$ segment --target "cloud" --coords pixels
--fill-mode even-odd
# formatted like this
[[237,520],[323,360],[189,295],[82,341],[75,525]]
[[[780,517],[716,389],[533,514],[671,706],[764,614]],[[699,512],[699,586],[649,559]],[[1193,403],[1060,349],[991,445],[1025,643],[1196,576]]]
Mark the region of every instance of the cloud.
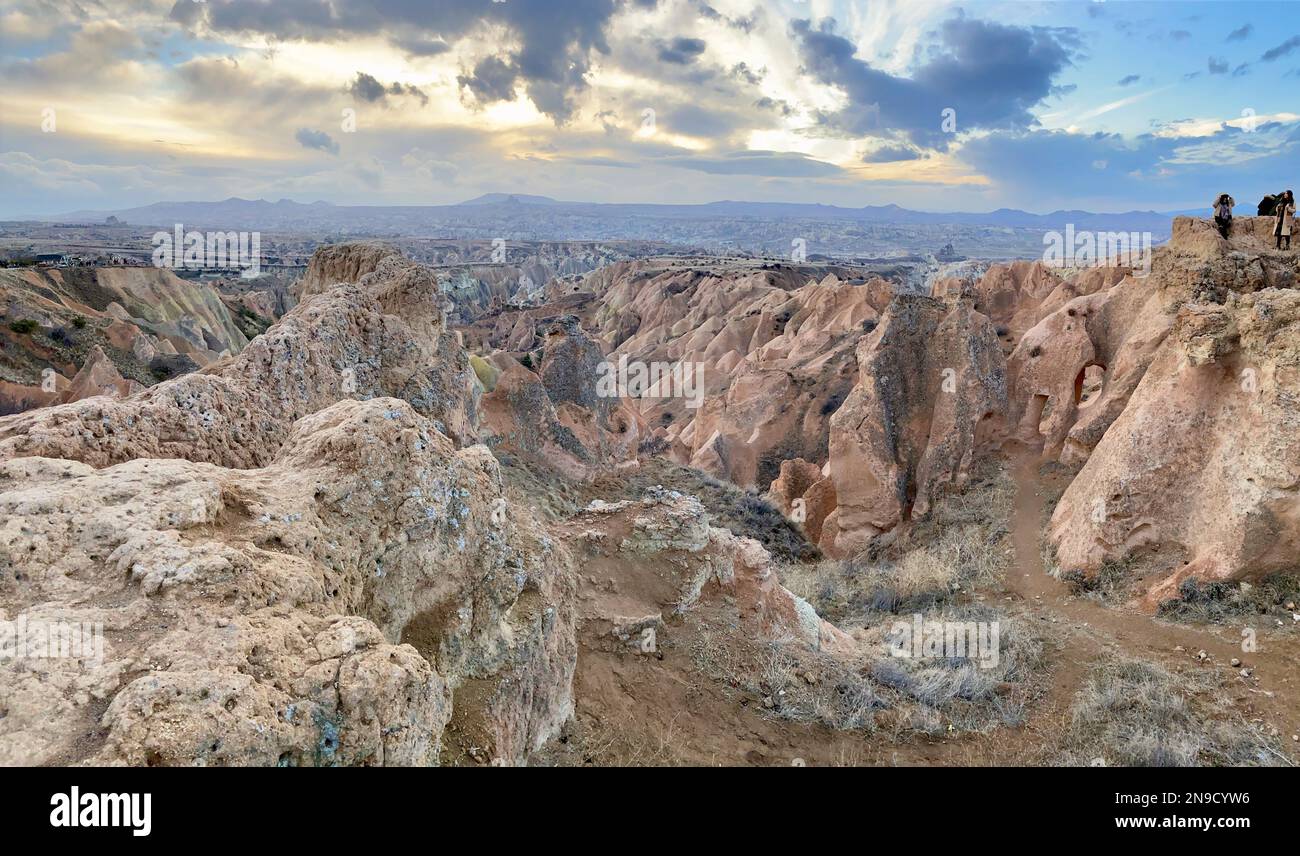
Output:
[[459,168],[453,163],[440,158],[432,153],[417,147],[407,152],[401,159],[402,165],[412,170],[418,175],[431,181],[446,184],[454,184],[459,174]]
[[1247,23],[1230,32],[1224,41],[1234,41],[1246,39],[1253,31],[1253,24]]
[[408,95],[418,98],[422,106],[426,106],[428,102],[428,97],[422,90],[411,84],[404,84],[397,82],[385,86],[374,77],[364,72],[358,72],[356,77],[349,87],[347,91],[355,97],[361,100],[372,103],[384,101],[388,96],[397,96]]
[[371,102],[377,101],[383,98],[386,92],[385,87],[375,77],[358,71],[355,81],[348,87],[352,95],[364,101]]
[[[484,102],[514,98],[514,82],[521,83],[534,106],[560,123],[569,119],[576,108],[574,94],[586,88],[591,53],[609,53],[605,30],[622,0],[567,0],[561,3],[515,1],[498,3],[485,0],[308,0],[227,0],[203,5],[202,24],[215,33],[257,34],[283,41],[337,42],[353,36],[380,36],[407,53],[425,54],[441,52],[440,43],[455,43],[475,32],[492,32],[491,45],[510,45],[476,58],[474,70],[457,78],[471,97]],[[477,74],[480,68],[491,78]]]
[[923,155],[918,150],[905,146],[886,146],[864,154],[861,159],[863,163],[885,163],[905,161],[920,159]]
[[707,46],[705,41],[694,38],[678,37],[660,46],[658,56],[661,61],[682,65],[691,64],[704,52]]
[[1289,54],[1296,49],[1300,47],[1300,35],[1295,35],[1285,41],[1277,46],[1267,51],[1261,56],[1261,60],[1270,62]]
[[351,165],[350,172],[366,187],[373,190],[381,189],[385,172],[383,165],[378,159],[372,156],[368,156],[360,159]]
[[[1291,164],[1300,150],[1300,145],[1287,137],[1296,126],[1272,121],[1249,132],[1244,127],[1222,124],[1212,133],[1189,136],[1144,134],[1132,139],[1109,133],[1078,134],[1061,131],[1000,132],[968,140],[959,151],[960,158],[1012,195],[1039,200],[1042,204],[1099,205],[1103,199],[1174,198],[1185,196],[1189,187],[1206,187],[1231,189],[1238,198],[1254,192],[1251,188],[1270,187],[1292,171]],[[1088,168],[1103,160],[1107,164],[1105,171]]]
[[1118,86],[1127,86],[1137,82],[1141,79],[1140,75],[1135,74],[1131,74],[1124,77],[1118,81]]
[[325,132],[300,127],[295,134],[295,138],[304,148],[319,150],[338,156],[340,149],[339,144]]
[[452,50],[452,46],[441,39],[411,38],[396,39],[394,43],[409,56],[422,57],[429,57],[441,55]]
[[457,77],[458,85],[469,91],[478,102],[485,103],[500,101],[512,101],[515,97],[515,86],[519,76],[517,69],[505,61],[495,56],[490,56],[478,61],[471,74],[463,74]]
[[806,178],[837,175],[843,171],[838,166],[797,153],[745,150],[709,157],[690,155],[676,155],[663,158],[656,162],[716,175],[746,175],[794,178]]
[[1208,72],[1212,75],[1219,75],[1226,74],[1229,69],[1229,65],[1226,59],[1212,57],[1208,57]]
[[1054,78],[1068,66],[1079,41],[1074,30],[1016,27],[958,16],[944,21],[939,30],[940,43],[910,77],[895,76],[855,57],[856,45],[836,33],[833,20],[816,26],[806,20],[792,22],[791,29],[802,62],[808,73],[820,82],[842,89],[849,99],[848,107],[822,117],[823,122],[838,130],[857,135],[881,134],[886,131],[902,132],[918,145],[945,150],[954,137],[943,129],[944,109],[953,109],[959,130],[1025,129],[1037,123],[1030,109],[1051,95]]

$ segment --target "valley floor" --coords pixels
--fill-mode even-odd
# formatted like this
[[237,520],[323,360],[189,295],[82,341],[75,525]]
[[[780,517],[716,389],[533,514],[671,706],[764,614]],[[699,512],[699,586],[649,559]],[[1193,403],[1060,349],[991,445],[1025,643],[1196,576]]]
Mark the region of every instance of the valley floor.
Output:
[[[1002,460],[997,477],[1011,482],[1006,503],[974,501],[991,509],[980,530],[1008,560],[995,578],[963,586],[920,608],[928,616],[946,614],[949,607],[993,608],[1017,629],[1010,648],[1028,647],[1013,676],[986,690],[934,692],[932,686],[889,681],[888,663],[864,663],[859,675],[828,675],[815,656],[778,643],[737,642],[735,615],[717,603],[669,621],[650,654],[589,635],[581,646],[575,685],[575,715],[561,734],[532,758],[535,765],[708,765],[799,766],[1028,765],[1295,765],[1300,745],[1300,658],[1295,658],[1296,631],[1274,615],[1241,616],[1217,624],[1166,620],[1073,588],[1049,574],[1043,560],[1042,533],[1052,503],[1064,488],[1066,478],[1021,449]],[[786,564],[785,586],[814,598],[817,585],[825,592],[837,563],[821,563],[810,581],[807,569]],[[892,613],[877,610],[864,621],[881,625],[907,616],[911,609],[905,596]],[[1255,631],[1255,651],[1242,651],[1242,628]],[[845,612],[817,601],[818,611],[841,622]],[[619,580],[587,581],[582,586],[618,589]]]

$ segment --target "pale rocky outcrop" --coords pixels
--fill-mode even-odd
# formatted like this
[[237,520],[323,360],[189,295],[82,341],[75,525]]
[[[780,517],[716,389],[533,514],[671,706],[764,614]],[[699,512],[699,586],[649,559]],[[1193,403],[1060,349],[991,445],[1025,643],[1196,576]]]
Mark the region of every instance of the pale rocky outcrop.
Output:
[[6,618],[103,622],[108,631],[101,663],[26,658],[0,674],[7,715],[0,719],[0,758],[9,763],[405,764],[521,761],[569,716],[574,658],[572,567],[562,547],[543,534],[525,510],[509,505],[496,459],[475,440],[477,383],[454,336],[443,330],[431,271],[387,255],[357,282],[315,293],[236,358],[121,401],[100,397],[0,420],[0,609]]
[[[174,457],[232,467],[262,466],[272,460],[296,420],[344,398],[401,397],[434,422],[440,430],[462,443],[476,438],[478,386],[454,335],[444,330],[436,303],[437,287],[432,272],[396,255],[383,258],[359,283],[343,285],[304,301],[240,354],[201,371],[161,383],[122,402],[96,398],[0,420],[0,459],[35,455],[70,458],[100,467],[141,457]],[[361,245],[369,259],[370,245]]]
[[1149,593],[1149,603],[1177,596],[1177,583],[1191,575],[1203,580],[1240,579],[1295,568],[1300,551],[1300,291],[1267,290],[1238,297],[1235,293],[1223,307],[1186,305],[1126,406],[1069,487],[1053,515],[1051,533],[1062,571],[1092,575],[1105,563],[1138,556],[1172,571]]
[[379,241],[356,241],[319,247],[313,254],[303,275],[295,290],[296,297],[300,301],[329,290],[338,283],[355,283],[364,276],[375,271],[381,261],[390,256],[400,256],[399,251],[390,244]]
[[738,610],[741,632],[760,639],[787,641],[836,656],[853,656],[857,647],[852,638],[821,618],[809,604],[782,587],[770,556],[758,542],[709,525],[705,509],[696,498],[660,488],[649,491],[640,499],[613,503],[595,502],[562,527],[562,536],[591,583],[581,613],[589,632],[604,633],[629,642],[637,642],[637,632],[646,627],[664,627],[683,615],[726,599]]
[[[498,464],[481,445],[458,450],[404,401],[379,399],[366,402],[345,401],[298,421],[268,467],[244,471],[178,460],[136,460],[99,470],[75,461],[28,457],[0,464],[0,565],[4,566],[0,603],[10,619],[104,622],[107,638],[101,663],[26,660],[0,673],[9,714],[0,723],[0,757],[5,763],[252,764],[422,764],[436,761],[457,690],[473,682],[494,757],[517,763],[567,717],[573,650],[569,561],[518,508],[493,514],[504,503]],[[504,703],[508,717],[491,712]]]
[[[1129,277],[1109,289],[1075,298],[1050,314],[1025,333],[1008,359],[1013,421],[1019,440],[1042,447],[1043,454],[1070,464],[1081,464],[1124,408],[1170,328],[1172,318],[1152,278]],[[1085,372],[1094,365],[1102,372],[1102,388],[1086,402],[1082,401]]]

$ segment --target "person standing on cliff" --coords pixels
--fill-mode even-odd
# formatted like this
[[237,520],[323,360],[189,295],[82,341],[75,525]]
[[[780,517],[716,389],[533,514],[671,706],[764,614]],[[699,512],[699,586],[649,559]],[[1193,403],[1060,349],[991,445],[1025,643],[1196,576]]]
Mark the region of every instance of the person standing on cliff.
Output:
[[1292,190],[1287,190],[1278,200],[1275,212],[1275,226],[1273,232],[1276,239],[1276,249],[1282,249],[1285,242],[1285,249],[1290,249],[1290,240],[1296,208],[1294,196]]
[[1214,214],[1214,220],[1222,237],[1227,240],[1232,220],[1232,212],[1235,202],[1229,194],[1223,192],[1216,200],[1212,207]]

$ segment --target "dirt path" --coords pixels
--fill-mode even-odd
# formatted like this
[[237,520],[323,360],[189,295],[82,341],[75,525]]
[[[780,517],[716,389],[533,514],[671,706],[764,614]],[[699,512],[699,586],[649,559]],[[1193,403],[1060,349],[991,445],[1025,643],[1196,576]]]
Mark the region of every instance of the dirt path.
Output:
[[[1257,651],[1246,653],[1241,648],[1241,626],[1199,626],[1161,621],[1130,606],[1111,606],[1071,592],[1069,586],[1048,574],[1042,561],[1041,542],[1048,496],[1056,486],[1051,476],[1041,477],[1038,456],[1032,451],[1016,450],[1007,462],[1017,488],[1012,521],[1012,536],[1016,559],[1006,579],[1007,592],[1035,619],[1062,625],[1062,645],[1054,661],[1053,688],[1034,720],[1062,716],[1093,663],[1108,653],[1155,661],[1170,667],[1191,667],[1221,670],[1237,704],[1247,718],[1257,718],[1278,728],[1285,740],[1300,731],[1300,645],[1294,638],[1257,626]],[[1241,668],[1229,665],[1235,657],[1243,662]],[[1240,675],[1240,668],[1250,669],[1250,677]],[[1196,657],[1201,650],[1207,655],[1203,661]]]

